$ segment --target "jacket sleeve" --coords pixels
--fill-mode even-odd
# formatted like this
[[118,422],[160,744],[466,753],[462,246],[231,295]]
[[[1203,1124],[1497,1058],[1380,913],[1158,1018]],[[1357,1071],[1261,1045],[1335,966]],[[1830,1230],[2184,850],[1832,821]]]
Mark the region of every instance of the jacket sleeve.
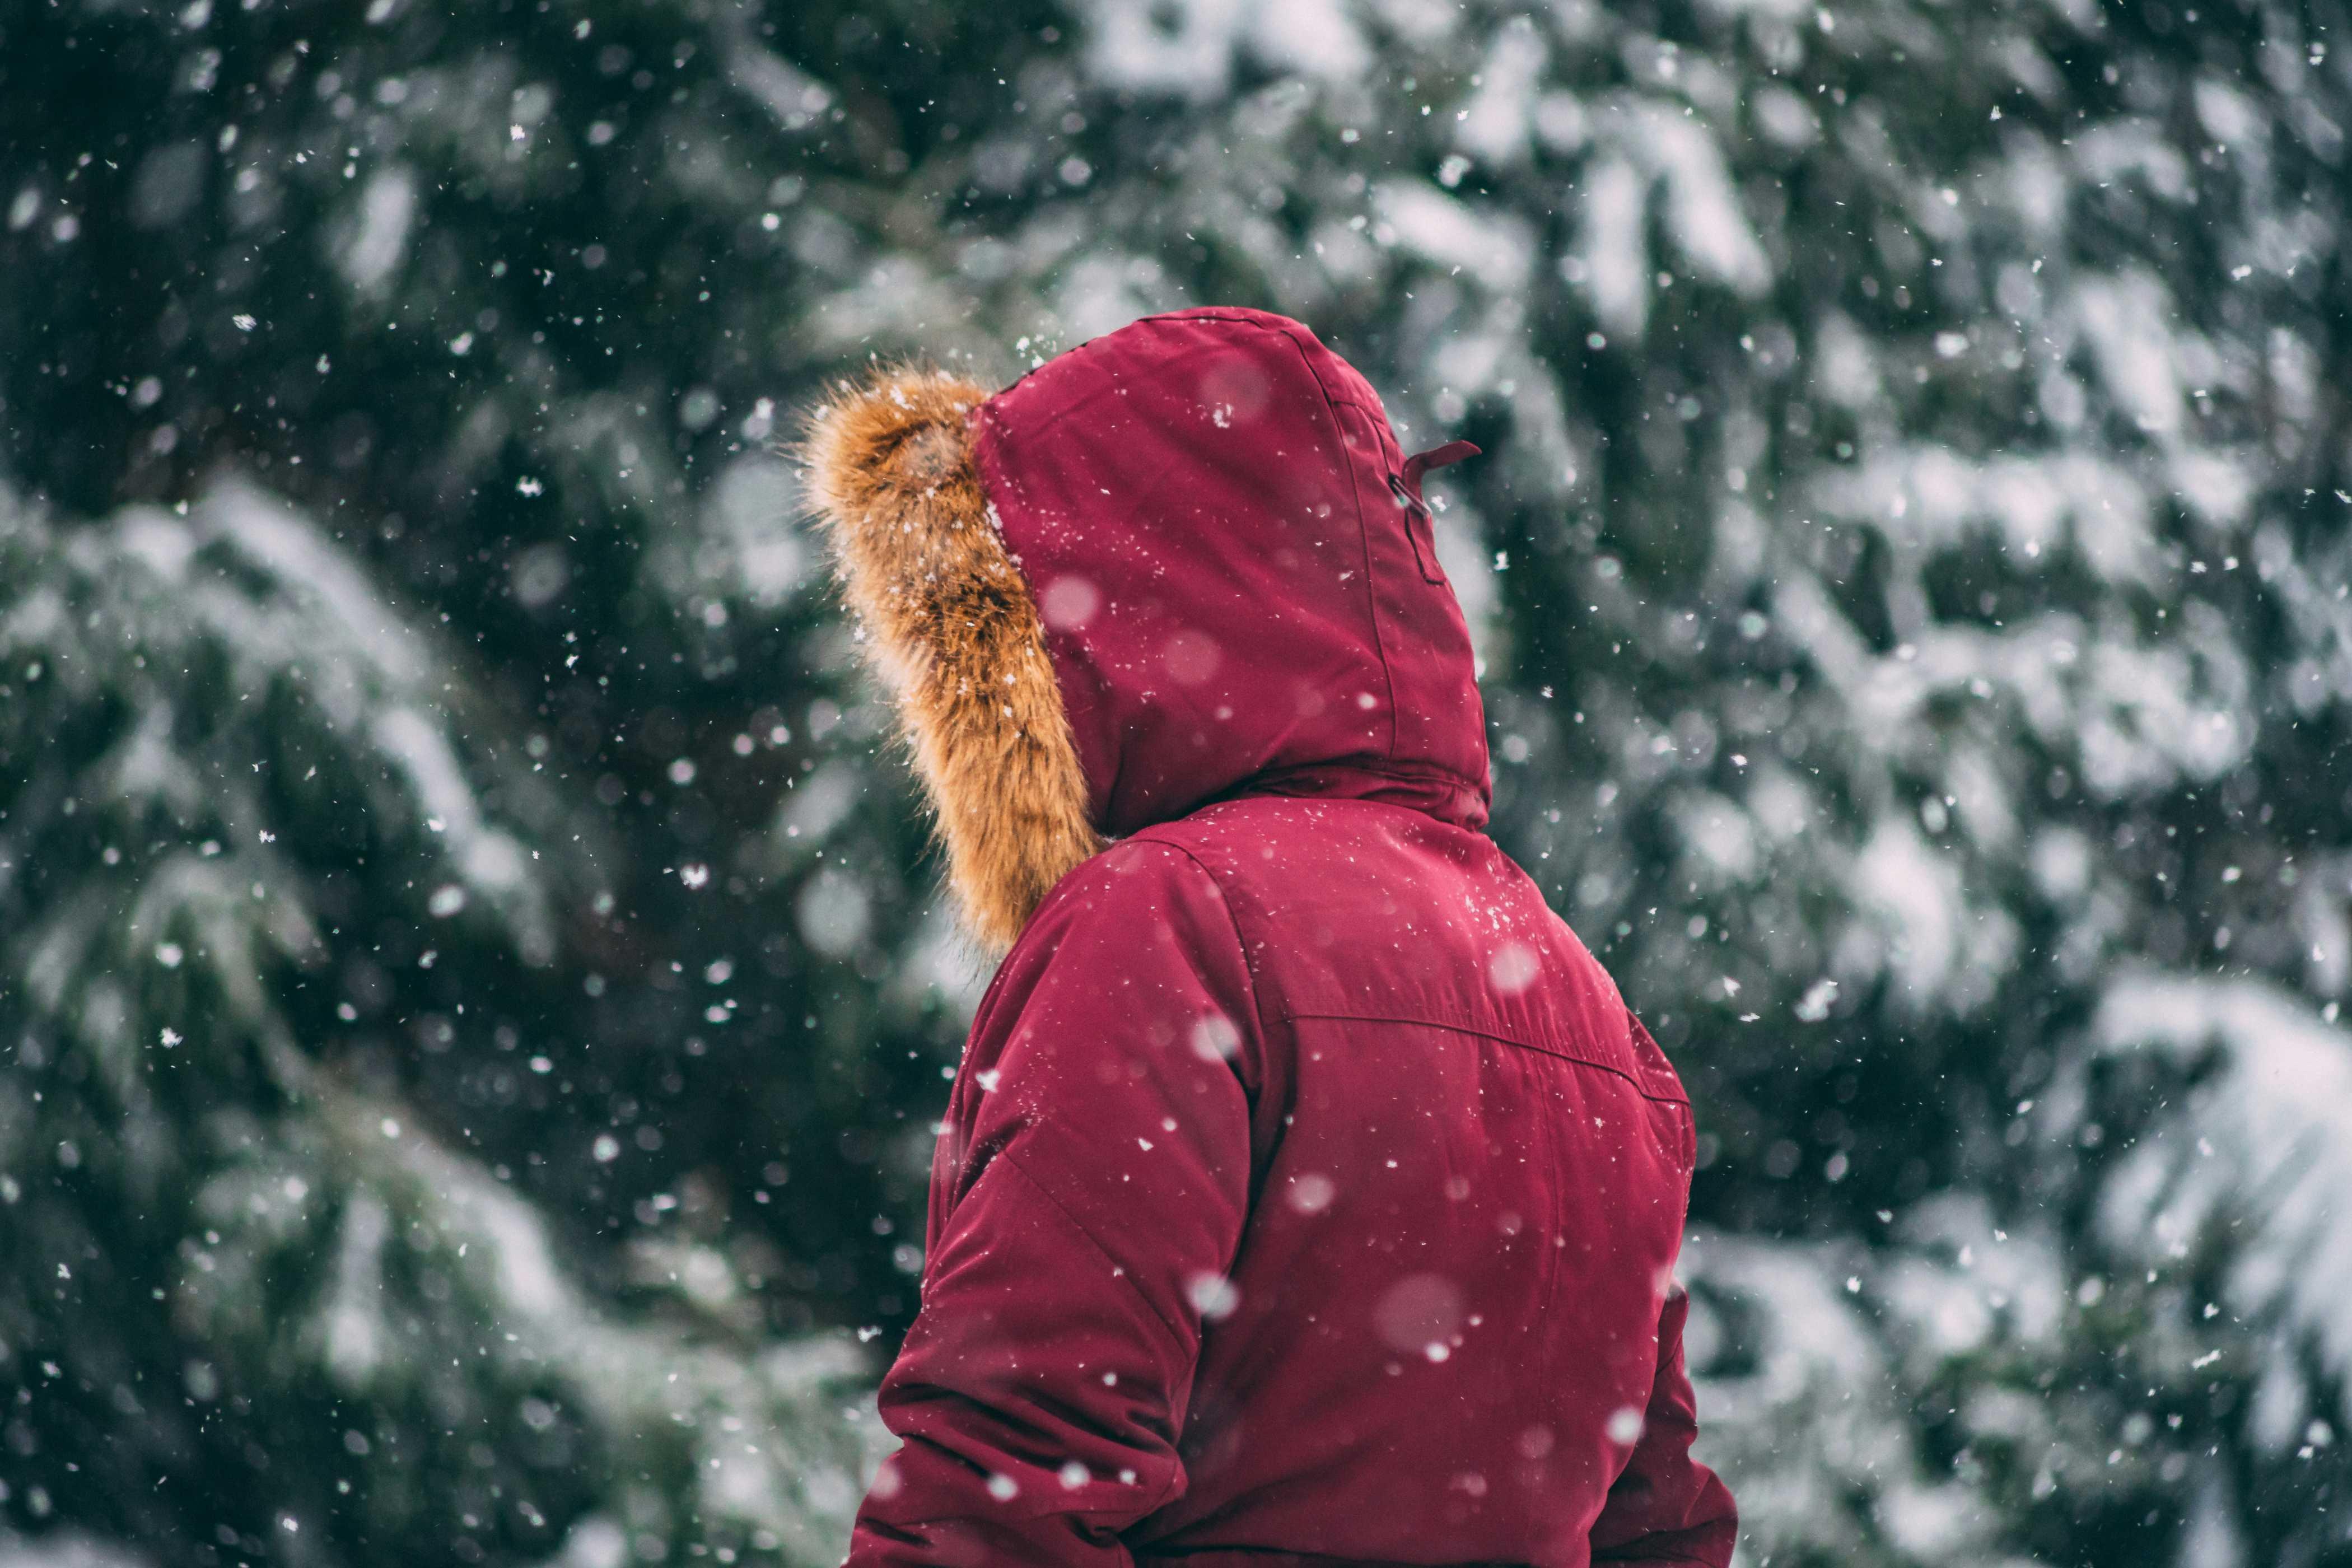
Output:
[[1658,1568],[1681,1568],[1687,1564],[1728,1568],[1737,1538],[1737,1510],[1729,1490],[1710,1469],[1693,1459],[1689,1451],[1696,1434],[1696,1398],[1685,1369],[1682,1341],[1689,1298],[1678,1285],[1670,1289],[1660,1317],[1658,1365],[1640,1437],[1590,1532],[1593,1563]]
[[1230,1271],[1245,1215],[1259,1026],[1242,945],[1215,882],[1181,849],[1130,839],[1066,877],[1024,931],[975,1023],[935,1162],[929,1246],[919,1312],[878,1396],[882,1421],[902,1445],[882,1466],[856,1519],[849,1568],[992,1568],[996,1563],[1124,1568],[1131,1559],[1118,1532],[1181,1495],[1186,1480],[1177,1453],[1204,1324],[1232,1310]]

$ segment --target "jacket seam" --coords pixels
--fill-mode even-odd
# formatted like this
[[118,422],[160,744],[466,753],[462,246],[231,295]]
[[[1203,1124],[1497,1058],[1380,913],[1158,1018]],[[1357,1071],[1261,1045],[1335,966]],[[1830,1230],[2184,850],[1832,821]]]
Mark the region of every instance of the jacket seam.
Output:
[[1228,921],[1244,969],[1244,977],[1249,986],[1251,1009],[1258,1032],[1261,1058],[1268,1046],[1266,1018],[1255,964],[1227,892],[1214,869],[1199,855],[1183,844],[1163,838],[1158,840],[1192,863],[1209,881]]
[[[1542,1073],[1529,1074],[1543,1102],[1546,1113],[1536,1117],[1536,1134],[1542,1142],[1554,1190],[1548,1205],[1554,1242],[1565,1241],[1564,1194],[1570,1190],[1569,1163],[1556,1122],[1563,1118],[1565,1095],[1556,1097],[1554,1084]],[[1563,1246],[1556,1245],[1543,1248],[1546,1257],[1538,1321],[1550,1321],[1562,1272]]]
[[[1384,755],[1392,760],[1396,753],[1402,729],[1394,673],[1386,647],[1370,523],[1365,512],[1357,465],[1338,411],[1342,405],[1296,331],[1244,318],[1230,318],[1281,337],[1297,356],[1325,405],[1326,416],[1347,475],[1358,526],[1365,578],[1366,601],[1372,629],[1375,650],[1381,661],[1388,699],[1389,742]],[[1345,405],[1371,423],[1360,406],[1349,400]]]
[[1615,1065],[1532,1042],[1509,1034],[1455,1021],[1426,1017],[1313,1010],[1290,1012],[1287,1016],[1294,1021],[1315,1020],[1413,1025],[1488,1038],[1526,1050],[1607,1072],[1624,1079],[1647,1099],[1662,1104],[1687,1105],[1687,1096],[1660,1092],[1635,1074]]
[[[1128,1286],[1136,1298],[1172,1337],[1180,1352],[1184,1342],[1125,1270],[1056,1197],[1006,1152],[1001,1152],[996,1157],[1006,1162],[1027,1184],[1058,1210]],[[1138,1519],[1146,1518],[1164,1505],[1184,1481],[1186,1474],[1180,1449],[1181,1432],[1171,1432],[1170,1438],[1171,1475],[1149,1503],[1133,1516]],[[1124,1506],[1056,1508],[1014,1516],[1014,1522],[1025,1523],[1043,1519],[1080,1518],[1101,1515],[1116,1517],[1129,1511]],[[973,1517],[970,1514],[951,1512],[889,1521],[898,1527],[959,1522]],[[945,1448],[937,1439],[919,1431],[902,1435],[902,1442],[924,1441],[936,1448]]]
[[[1168,1334],[1180,1360],[1190,1362],[1196,1376],[1200,1350],[1197,1334],[1188,1344],[1186,1336],[1166,1318],[1122,1264],[1111,1256],[1095,1234],[1060,1199],[1013,1156],[1009,1146],[998,1153],[1034,1190],[1045,1197],[1087,1241],[1136,1299]],[[1147,1517],[1163,1505],[1184,1481],[1185,1471],[1181,1454],[1181,1430],[1171,1430],[1170,1449],[1172,1461],[1169,1479],[1137,1517]],[[1057,1513],[1076,1513],[1087,1510],[1049,1510],[1040,1517],[1053,1517]]]
[[[1357,519],[1366,578],[1366,587],[1376,650],[1380,658],[1388,691],[1388,718],[1390,735],[1384,756],[1392,763],[1398,752],[1402,731],[1402,719],[1393,667],[1388,654],[1380,596],[1380,576],[1373,557],[1370,520],[1366,516],[1355,457],[1349,447],[1337,404],[1318,375],[1317,381],[1348,477]],[[1347,405],[1370,426],[1370,418],[1352,404]]]
[[1168,1333],[1179,1352],[1185,1348],[1185,1336],[1143,1292],[1125,1266],[1113,1258],[1089,1227],[1074,1214],[1052,1190],[1030,1173],[1007,1145],[998,1150],[993,1157],[1010,1165],[1030,1187],[1045,1197],[1113,1269],[1115,1277],[1122,1280],[1129,1290]]

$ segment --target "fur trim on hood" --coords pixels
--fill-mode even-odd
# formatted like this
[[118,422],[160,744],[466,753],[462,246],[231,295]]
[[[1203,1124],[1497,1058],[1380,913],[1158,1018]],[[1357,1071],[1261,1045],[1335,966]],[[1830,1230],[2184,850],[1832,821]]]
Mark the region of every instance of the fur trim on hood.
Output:
[[1003,542],[974,464],[969,414],[989,395],[976,384],[938,372],[883,371],[837,395],[811,418],[803,447],[814,505],[826,528],[847,607],[863,622],[865,650],[896,693],[901,726],[933,812],[951,884],[973,936],[991,949],[1008,948],[1039,902],[1063,876],[1102,847],[1087,816],[1088,790],[1032,596]]

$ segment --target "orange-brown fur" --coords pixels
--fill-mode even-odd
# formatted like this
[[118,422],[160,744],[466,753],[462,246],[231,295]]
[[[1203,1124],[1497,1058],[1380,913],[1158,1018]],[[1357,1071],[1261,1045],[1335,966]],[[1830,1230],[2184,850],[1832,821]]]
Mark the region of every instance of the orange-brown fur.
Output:
[[826,527],[845,602],[866,626],[867,652],[894,689],[906,738],[933,809],[952,885],[972,934],[988,947],[1007,948],[1054,883],[1102,846],[1087,817],[1088,791],[1047,654],[1036,605],[996,531],[972,458],[968,413],[987,395],[978,385],[938,372],[883,371],[834,398],[810,419],[803,447],[814,505]]

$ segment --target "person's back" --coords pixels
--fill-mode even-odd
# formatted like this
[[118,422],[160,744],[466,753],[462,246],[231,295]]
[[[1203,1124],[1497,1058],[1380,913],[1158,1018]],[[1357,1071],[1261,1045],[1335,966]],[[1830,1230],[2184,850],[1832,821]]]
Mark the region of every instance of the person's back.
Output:
[[974,1023],[935,1162],[922,1310],[882,1390],[883,1417],[902,1439],[860,1511],[853,1564],[1105,1563],[1181,1556],[1193,1564],[1728,1563],[1735,1528],[1729,1494],[1686,1453],[1696,1428],[1672,1276],[1691,1170],[1693,1127],[1677,1079],[1596,962],[1483,833],[1488,773],[1466,635],[1431,546],[1417,480],[1363,381],[1297,324],[1253,311],[1196,311],[1146,321],[1063,357],[994,399],[938,378],[882,379],[815,426],[812,465],[850,592],[897,680],[961,893],[980,931],[1012,944]]
[[[1357,1562],[1572,1563],[1635,1444],[1675,1466],[1692,1434],[1687,1393],[1672,1374],[1658,1387],[1658,1326],[1681,1234],[1694,1134],[1680,1087],[1601,970],[1521,872],[1484,837],[1400,805],[1256,798],[1217,805],[1137,837],[1181,847],[1215,879],[1250,954],[1264,1061],[1243,1063],[1254,1122],[1251,1212],[1233,1269],[1233,1311],[1206,1333],[1181,1453],[1189,1488],[1133,1541],[1136,1549],[1266,1545]],[[1696,1560],[1725,1521],[1656,1517],[1628,1492],[1600,1534]],[[1662,1527],[1712,1525],[1696,1543],[1654,1539]],[[1700,1489],[1680,1475],[1671,1491],[1685,1514]]]

